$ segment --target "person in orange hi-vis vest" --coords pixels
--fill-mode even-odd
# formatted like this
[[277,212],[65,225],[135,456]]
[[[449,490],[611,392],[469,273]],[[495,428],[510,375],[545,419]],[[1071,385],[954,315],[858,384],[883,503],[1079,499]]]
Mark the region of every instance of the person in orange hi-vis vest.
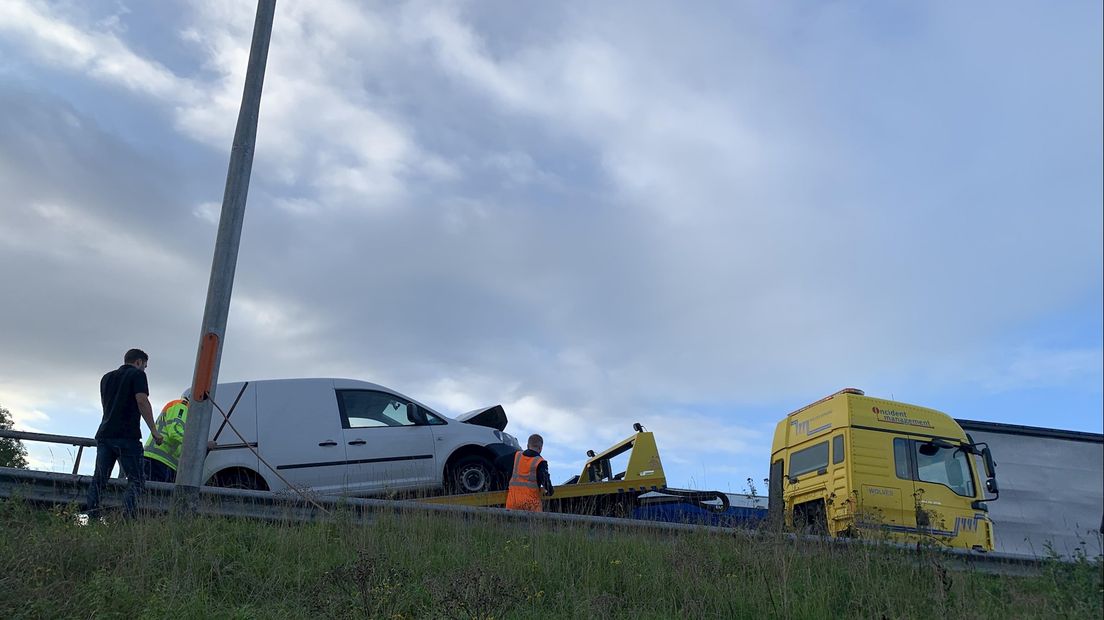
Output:
[[554,491],[550,480],[547,461],[540,456],[543,445],[543,438],[537,434],[529,436],[527,450],[515,452],[512,475],[509,483],[506,504],[506,509],[542,512],[541,495],[541,486],[545,489],[546,495],[552,496]]

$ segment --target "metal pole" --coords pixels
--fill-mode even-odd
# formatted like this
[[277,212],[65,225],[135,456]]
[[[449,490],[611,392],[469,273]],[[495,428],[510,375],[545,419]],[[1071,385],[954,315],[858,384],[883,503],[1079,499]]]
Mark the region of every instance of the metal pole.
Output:
[[174,493],[174,503],[178,514],[194,514],[202,480],[212,408],[208,395],[217,383],[222,347],[230,302],[250,177],[261,97],[276,0],[258,0],[258,4],[243,94],[230,158],[221,214],[217,235],[193,381],[192,394]]

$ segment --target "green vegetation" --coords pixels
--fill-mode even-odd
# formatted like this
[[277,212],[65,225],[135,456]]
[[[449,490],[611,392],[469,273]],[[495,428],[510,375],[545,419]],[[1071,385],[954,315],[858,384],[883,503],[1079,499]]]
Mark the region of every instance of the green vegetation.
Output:
[[1023,577],[950,570],[937,553],[747,537],[735,532],[731,535],[679,534],[565,526],[542,530],[489,517],[464,519],[416,514],[383,515],[371,526],[356,525],[341,517],[317,524],[276,524],[221,518],[178,520],[154,515],[136,523],[110,522],[80,527],[66,510],[40,511],[12,501],[0,501],[0,618],[108,617],[237,618],[554,618],[859,617],[884,618],[1005,617],[1102,617],[1101,565],[1089,562],[1048,565],[1039,575]]
[[[25,468],[29,465],[26,459],[27,452],[21,441],[14,439],[0,437],[0,466],[6,467]],[[13,420],[10,412],[6,408],[0,407],[0,429],[5,430],[11,430],[13,427]]]

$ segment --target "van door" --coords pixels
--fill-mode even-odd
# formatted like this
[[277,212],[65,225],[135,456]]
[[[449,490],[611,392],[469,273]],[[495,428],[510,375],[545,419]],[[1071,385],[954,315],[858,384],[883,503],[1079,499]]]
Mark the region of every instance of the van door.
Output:
[[388,392],[366,389],[336,389],[350,469],[350,492],[357,494],[379,493],[390,490],[412,489],[436,485],[436,462],[434,440],[431,428],[419,414],[417,407],[402,397]]
[[288,482],[297,487],[308,487],[323,493],[341,493],[345,491],[347,477],[346,450],[340,415],[334,393],[332,380],[305,380],[265,381],[257,383],[259,449],[262,455]]

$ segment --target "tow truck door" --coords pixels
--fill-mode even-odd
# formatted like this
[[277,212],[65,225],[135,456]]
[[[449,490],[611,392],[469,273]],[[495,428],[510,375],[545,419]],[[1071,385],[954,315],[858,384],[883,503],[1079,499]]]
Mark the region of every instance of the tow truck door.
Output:
[[947,544],[968,548],[974,545],[984,545],[985,533],[981,525],[986,516],[973,509],[971,504],[978,496],[971,467],[972,457],[959,447],[939,447],[920,439],[896,440],[909,442],[914,470],[914,507],[918,530]]
[[828,469],[829,474],[827,515],[830,531],[835,534],[846,528],[848,518],[852,516],[855,508],[848,485],[846,440],[848,434],[844,428],[835,432],[831,437],[831,459]]
[[852,484],[857,495],[857,521],[860,527],[891,532],[899,532],[906,528],[915,528],[915,519],[905,508],[905,498],[913,493],[907,450],[901,453],[904,460],[900,463],[894,448],[894,435],[880,431],[851,428],[851,454]]

